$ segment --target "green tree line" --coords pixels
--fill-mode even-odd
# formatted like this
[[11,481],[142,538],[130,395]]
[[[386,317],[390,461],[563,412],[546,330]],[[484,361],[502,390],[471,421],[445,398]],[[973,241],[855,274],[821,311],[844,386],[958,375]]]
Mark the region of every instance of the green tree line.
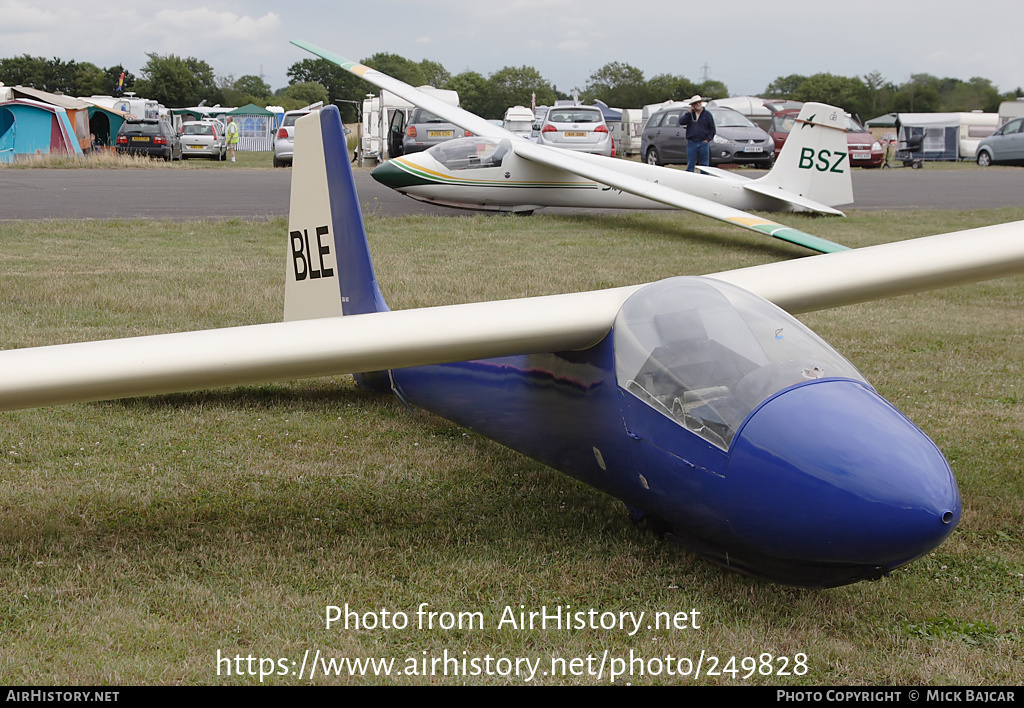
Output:
[[778,78],[767,86],[762,96],[806,101],[815,100],[842,107],[866,120],[890,112],[967,112],[975,110],[997,113],[1000,102],[1014,99],[1024,94],[1020,87],[1002,95],[989,79],[975,77],[965,81],[954,78],[941,78],[925,73],[913,74],[908,81],[899,84],[886,80],[878,71],[859,77],[846,77],[823,73],[808,76],[792,75]]
[[[318,101],[337,102],[347,122],[355,120],[356,104],[377,88],[325,59],[311,58],[294,63],[288,69],[289,85],[275,91],[257,75],[218,75],[208,63],[197,58],[149,53],[147,62],[136,76],[119,65],[101,68],[91,63],[23,56],[0,60],[0,82],[76,96],[113,95],[122,71],[125,75],[124,88],[173,108],[200,104],[232,106],[275,103],[291,110]],[[826,74],[779,76],[764,89],[762,97],[831,103],[866,119],[888,112],[946,112],[980,110],[995,113],[1000,102],[1024,95],[1021,87],[1002,95],[989,79],[977,77],[968,80],[941,78],[928,74],[913,74],[907,82],[896,84],[876,71],[863,76],[847,77]],[[427,59],[418,62],[391,53],[377,53],[361,62],[414,86],[427,85],[458,91],[462,107],[485,118],[501,118],[510,105],[528,105],[534,95],[538,105],[551,105],[555,100],[569,98],[532,66],[504,67],[486,77],[472,70],[453,75],[439,63]],[[647,79],[641,70],[626,63],[611,62],[592,73],[584,87],[575,91],[584,103],[600,100],[613,107],[634,108],[667,100],[683,100],[696,93],[713,98],[730,96],[727,86],[719,81],[694,82],[680,75],[659,74]]]

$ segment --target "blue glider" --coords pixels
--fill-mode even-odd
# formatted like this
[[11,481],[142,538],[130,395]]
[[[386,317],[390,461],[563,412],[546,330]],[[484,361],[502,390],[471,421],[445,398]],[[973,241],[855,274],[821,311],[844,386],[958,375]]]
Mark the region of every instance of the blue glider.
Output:
[[871,387],[851,363],[789,314],[1024,271],[1024,224],[1017,223],[713,274],[603,291],[390,312],[377,284],[350,170],[340,115],[332,106],[298,121],[287,254],[285,322],[271,324],[0,352],[0,408],[17,408],[352,372],[360,383],[437,413],[623,500],[635,517],[708,559],[742,572],[797,586],[824,587],[881,577],[936,548],[954,530],[962,512],[957,484],[943,455],[926,435]]

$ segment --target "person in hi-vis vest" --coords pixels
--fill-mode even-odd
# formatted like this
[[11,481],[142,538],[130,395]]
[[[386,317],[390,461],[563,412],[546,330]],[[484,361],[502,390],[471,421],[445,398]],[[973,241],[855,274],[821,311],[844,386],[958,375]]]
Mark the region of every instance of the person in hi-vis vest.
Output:
[[234,122],[232,117],[227,117],[227,128],[226,128],[228,148],[231,155],[231,163],[236,161],[235,153],[239,138],[237,125]]

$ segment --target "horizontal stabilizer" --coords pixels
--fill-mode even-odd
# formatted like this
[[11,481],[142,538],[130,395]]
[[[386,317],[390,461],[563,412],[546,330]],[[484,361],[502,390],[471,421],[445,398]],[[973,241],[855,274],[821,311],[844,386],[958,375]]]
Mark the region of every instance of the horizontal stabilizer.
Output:
[[826,205],[777,187],[773,187],[752,181],[743,185],[745,189],[798,206],[807,210],[830,215],[845,216],[843,212]]

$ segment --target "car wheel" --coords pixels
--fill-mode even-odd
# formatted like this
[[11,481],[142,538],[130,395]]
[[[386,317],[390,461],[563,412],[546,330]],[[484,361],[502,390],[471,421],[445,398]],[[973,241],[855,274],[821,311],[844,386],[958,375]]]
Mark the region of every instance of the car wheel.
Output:
[[986,151],[980,151],[977,156],[977,164],[981,167],[988,167],[992,165],[992,159],[991,154]]
[[648,149],[645,160],[647,164],[655,166],[662,166],[658,156],[656,149],[652,147]]
[[279,167],[283,167],[283,163],[275,156],[273,159],[273,167],[277,168]]

